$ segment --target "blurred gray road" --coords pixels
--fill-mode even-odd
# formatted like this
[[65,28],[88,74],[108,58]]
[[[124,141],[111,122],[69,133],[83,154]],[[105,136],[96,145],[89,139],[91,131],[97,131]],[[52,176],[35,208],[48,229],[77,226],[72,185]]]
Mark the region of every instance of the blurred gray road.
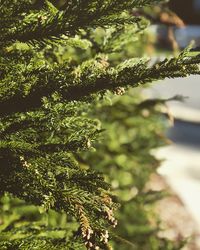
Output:
[[187,78],[181,79],[166,80],[157,84],[153,84],[151,88],[144,91],[144,93],[151,97],[168,98],[178,94],[188,97],[184,103],[172,102],[168,103],[169,108],[175,119],[175,125],[168,130],[167,135],[174,143],[171,145],[155,151],[156,156],[161,159],[165,159],[165,160],[159,170],[159,172],[166,180],[171,187],[177,194],[185,205],[186,209],[190,212],[196,223],[197,227],[200,233],[200,76],[192,76]]
[[171,110],[175,117],[188,121],[196,122],[200,123],[200,76],[196,75],[198,76],[192,76],[185,78],[167,79],[158,83],[153,83],[150,88],[144,90],[144,94],[146,94],[151,97],[169,98],[175,95],[179,94],[185,97],[186,97],[184,102],[180,102],[172,101],[168,103],[168,105],[171,109]]

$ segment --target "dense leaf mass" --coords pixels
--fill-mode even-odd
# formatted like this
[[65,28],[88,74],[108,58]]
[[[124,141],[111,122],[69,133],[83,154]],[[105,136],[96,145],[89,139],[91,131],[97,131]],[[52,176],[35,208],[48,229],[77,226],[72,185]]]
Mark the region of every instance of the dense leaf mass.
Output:
[[[111,249],[111,244],[116,247],[119,240],[122,248],[127,249],[141,247],[141,237],[147,237],[143,249],[147,249],[147,244],[154,244],[154,249],[172,249],[170,243],[160,240],[151,226],[143,208],[146,201],[153,201],[157,194],[145,193],[145,185],[158,162],[149,153],[151,148],[160,145],[160,123],[156,125],[158,113],[150,104],[146,109],[139,105],[139,94],[129,94],[116,100],[113,95],[122,95],[129,87],[133,87],[161,79],[187,76],[189,74],[199,74],[200,55],[187,49],[178,56],[152,64],[149,59],[143,58],[141,44],[143,31],[149,22],[136,11],[147,5],[152,6],[163,1],[155,0],[71,0],[67,1],[5,0],[0,2],[0,174],[1,213],[0,218],[0,249]],[[113,230],[117,223],[114,213],[121,202],[118,216],[120,224],[117,231]],[[127,224],[133,207],[140,218],[135,217]],[[135,229],[142,226],[140,237],[135,234]],[[128,227],[122,227],[123,219]],[[112,242],[108,243],[108,238],[112,236]],[[141,177],[139,173],[144,173],[145,177]],[[138,195],[132,195],[134,189]]]

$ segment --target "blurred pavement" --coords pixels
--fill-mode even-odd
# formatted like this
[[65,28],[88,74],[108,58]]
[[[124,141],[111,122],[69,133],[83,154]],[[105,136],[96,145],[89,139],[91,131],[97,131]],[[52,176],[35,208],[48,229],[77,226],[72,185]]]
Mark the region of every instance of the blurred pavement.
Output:
[[188,97],[184,103],[170,102],[167,104],[175,119],[175,125],[169,129],[167,135],[174,143],[166,147],[156,150],[155,154],[160,159],[164,160],[161,167],[158,171],[165,179],[171,188],[172,188],[182,201],[188,211],[194,219],[196,223],[199,232],[200,234],[200,76],[193,76],[183,79],[168,79],[152,85],[150,89],[146,89],[144,93],[151,97],[168,98],[178,94]]

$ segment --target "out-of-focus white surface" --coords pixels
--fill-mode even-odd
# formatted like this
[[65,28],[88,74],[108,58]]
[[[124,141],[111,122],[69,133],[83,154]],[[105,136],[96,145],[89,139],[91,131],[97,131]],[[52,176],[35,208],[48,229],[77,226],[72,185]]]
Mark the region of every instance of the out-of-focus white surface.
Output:
[[182,201],[185,205],[187,209],[193,217],[195,221],[198,225],[200,231],[200,149],[191,148],[180,145],[169,145],[171,146],[164,147],[156,151],[155,154],[159,159],[165,159],[162,164],[162,165],[158,170],[159,174],[163,176],[169,185],[178,195]]
[[158,171],[165,179],[170,186],[180,198],[198,226],[199,231],[200,233],[200,76],[190,76],[190,77],[179,79],[167,79],[159,83],[151,84],[151,87],[145,90],[144,94],[151,98],[169,98],[177,94],[188,97],[183,103],[171,101],[167,104],[171,113],[175,118],[175,126],[169,129],[168,134],[169,138],[174,142],[173,144],[155,151],[155,155],[160,159],[163,159],[162,164]]
[[157,83],[150,84],[150,88],[145,89],[143,93],[147,96],[151,98],[169,98],[178,94],[183,96],[186,97],[184,101],[185,102],[169,101],[168,104],[170,111],[174,117],[180,119],[193,122],[199,122],[200,124],[200,78],[199,74],[194,76],[190,76],[185,78],[169,79],[164,80]]

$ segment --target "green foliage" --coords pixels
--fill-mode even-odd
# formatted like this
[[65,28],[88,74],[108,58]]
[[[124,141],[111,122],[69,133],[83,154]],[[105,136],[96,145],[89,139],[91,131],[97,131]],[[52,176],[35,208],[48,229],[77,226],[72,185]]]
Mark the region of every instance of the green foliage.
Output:
[[[142,237],[146,239],[141,249],[146,249],[149,244],[154,249],[172,249],[169,242],[157,238],[157,226],[153,227],[150,223],[146,212],[151,203],[158,198],[157,194],[145,191],[145,187],[150,175],[158,163],[149,153],[151,148],[161,145],[158,133],[161,124],[157,122],[157,114],[153,107],[146,111],[139,105],[138,95],[130,95],[120,99],[113,97],[108,91],[121,95],[129,88],[168,77],[176,77],[199,73],[200,56],[187,49],[176,58],[170,58],[152,65],[149,59],[141,58],[141,52],[136,49],[141,40],[141,33],[148,23],[143,17],[134,16],[131,10],[143,7],[148,4],[154,4],[162,1],[147,0],[113,1],[106,0],[48,1],[9,1],[1,1],[0,20],[0,129],[0,192],[1,196],[0,249],[86,249],[111,249],[108,240],[110,234],[114,247],[121,238],[126,238],[129,243],[129,248],[120,243],[121,249],[138,249],[141,245]],[[120,202],[121,206],[117,215],[120,224],[116,230],[111,229],[118,224],[113,214]],[[108,105],[105,100],[109,97],[113,100],[113,106]],[[144,118],[145,111],[148,115]]]
[[[161,100],[153,100],[146,105],[145,102],[141,102],[140,91],[134,90],[123,96],[117,97],[112,97],[112,104],[105,102],[93,109],[91,115],[98,116],[107,132],[104,135],[100,143],[95,146],[96,150],[94,153],[83,153],[80,159],[82,163],[89,165],[97,170],[101,169],[105,176],[107,181],[111,184],[112,193],[117,196],[120,206],[116,214],[118,222],[118,226],[111,233],[111,241],[114,249],[139,249],[143,250],[150,249],[180,249],[174,243],[158,237],[159,227],[159,221],[155,214],[154,205],[157,201],[166,195],[166,192],[153,191],[147,187],[151,176],[159,165],[159,161],[151,154],[151,149],[166,144],[166,138],[162,135],[166,125],[166,120],[159,114],[159,107]],[[163,99],[162,105],[166,102]]]

